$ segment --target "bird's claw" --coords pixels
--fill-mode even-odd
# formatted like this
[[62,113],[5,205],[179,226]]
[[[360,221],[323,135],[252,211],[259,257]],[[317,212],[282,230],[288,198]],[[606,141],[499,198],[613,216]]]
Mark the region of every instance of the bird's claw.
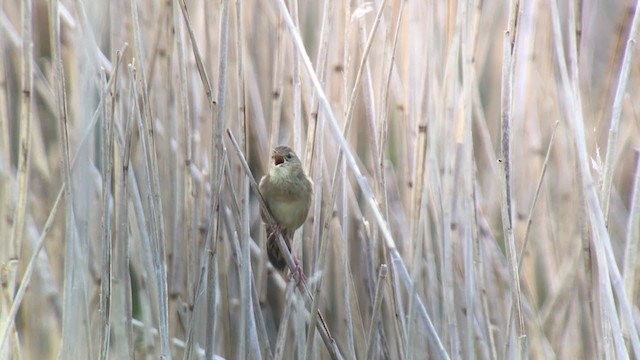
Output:
[[290,280],[292,278],[296,281],[296,285],[299,285],[301,281],[302,281],[306,282],[307,280],[306,276],[304,274],[302,267],[300,266],[296,256],[294,255],[293,261],[294,259],[295,268],[293,272],[290,272],[289,276]]
[[282,234],[280,235],[284,236],[284,232],[282,227],[280,224],[276,223],[272,227],[272,233],[277,236],[277,234]]

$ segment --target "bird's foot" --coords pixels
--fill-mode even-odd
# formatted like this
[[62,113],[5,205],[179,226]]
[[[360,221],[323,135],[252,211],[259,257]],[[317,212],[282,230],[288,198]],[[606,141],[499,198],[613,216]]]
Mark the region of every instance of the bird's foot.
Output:
[[285,234],[283,227],[280,224],[276,223],[273,226],[272,224],[271,230],[272,234],[277,237],[278,234],[281,234],[284,238]]
[[306,276],[305,276],[302,268],[299,264],[297,257],[294,253],[293,258],[295,266],[294,272],[290,272],[289,277],[295,279],[296,283],[296,285],[299,285],[301,281],[302,281],[306,282],[307,280]]

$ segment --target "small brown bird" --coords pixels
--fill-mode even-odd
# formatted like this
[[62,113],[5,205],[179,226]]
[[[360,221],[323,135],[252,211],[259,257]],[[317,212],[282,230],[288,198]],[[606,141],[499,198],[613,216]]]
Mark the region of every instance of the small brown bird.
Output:
[[[261,179],[259,187],[267,206],[278,226],[267,226],[268,237],[266,246],[269,259],[273,266],[281,272],[285,269],[286,263],[277,243],[277,233],[281,232],[290,251],[294,232],[305,222],[311,204],[313,183],[305,173],[300,160],[291,148],[287,146],[278,146],[273,149],[271,158],[272,164],[268,173]],[[266,223],[266,215],[261,211],[262,220]]]

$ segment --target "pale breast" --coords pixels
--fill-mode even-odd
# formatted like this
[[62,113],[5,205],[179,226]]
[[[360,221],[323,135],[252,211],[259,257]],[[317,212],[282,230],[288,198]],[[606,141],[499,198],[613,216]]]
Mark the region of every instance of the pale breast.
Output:
[[310,196],[304,195],[294,199],[283,199],[283,198],[273,201],[268,204],[271,211],[276,221],[284,228],[290,231],[294,231],[304,223],[308,213],[310,202]]
[[308,213],[312,197],[313,186],[311,182],[300,167],[285,166],[273,167],[267,176],[263,177],[260,183],[260,189],[264,197],[268,207],[276,221],[291,234],[305,222]]

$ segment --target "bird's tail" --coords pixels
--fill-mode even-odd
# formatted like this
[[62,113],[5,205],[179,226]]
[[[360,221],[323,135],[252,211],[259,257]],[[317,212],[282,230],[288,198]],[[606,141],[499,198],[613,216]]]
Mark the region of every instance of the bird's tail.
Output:
[[[271,263],[277,270],[281,271],[285,270],[287,264],[283,255],[277,243],[277,233],[271,227],[267,227],[267,231],[268,237],[266,247],[268,258]],[[283,234],[287,247],[290,252],[291,248],[289,238],[284,234]]]

